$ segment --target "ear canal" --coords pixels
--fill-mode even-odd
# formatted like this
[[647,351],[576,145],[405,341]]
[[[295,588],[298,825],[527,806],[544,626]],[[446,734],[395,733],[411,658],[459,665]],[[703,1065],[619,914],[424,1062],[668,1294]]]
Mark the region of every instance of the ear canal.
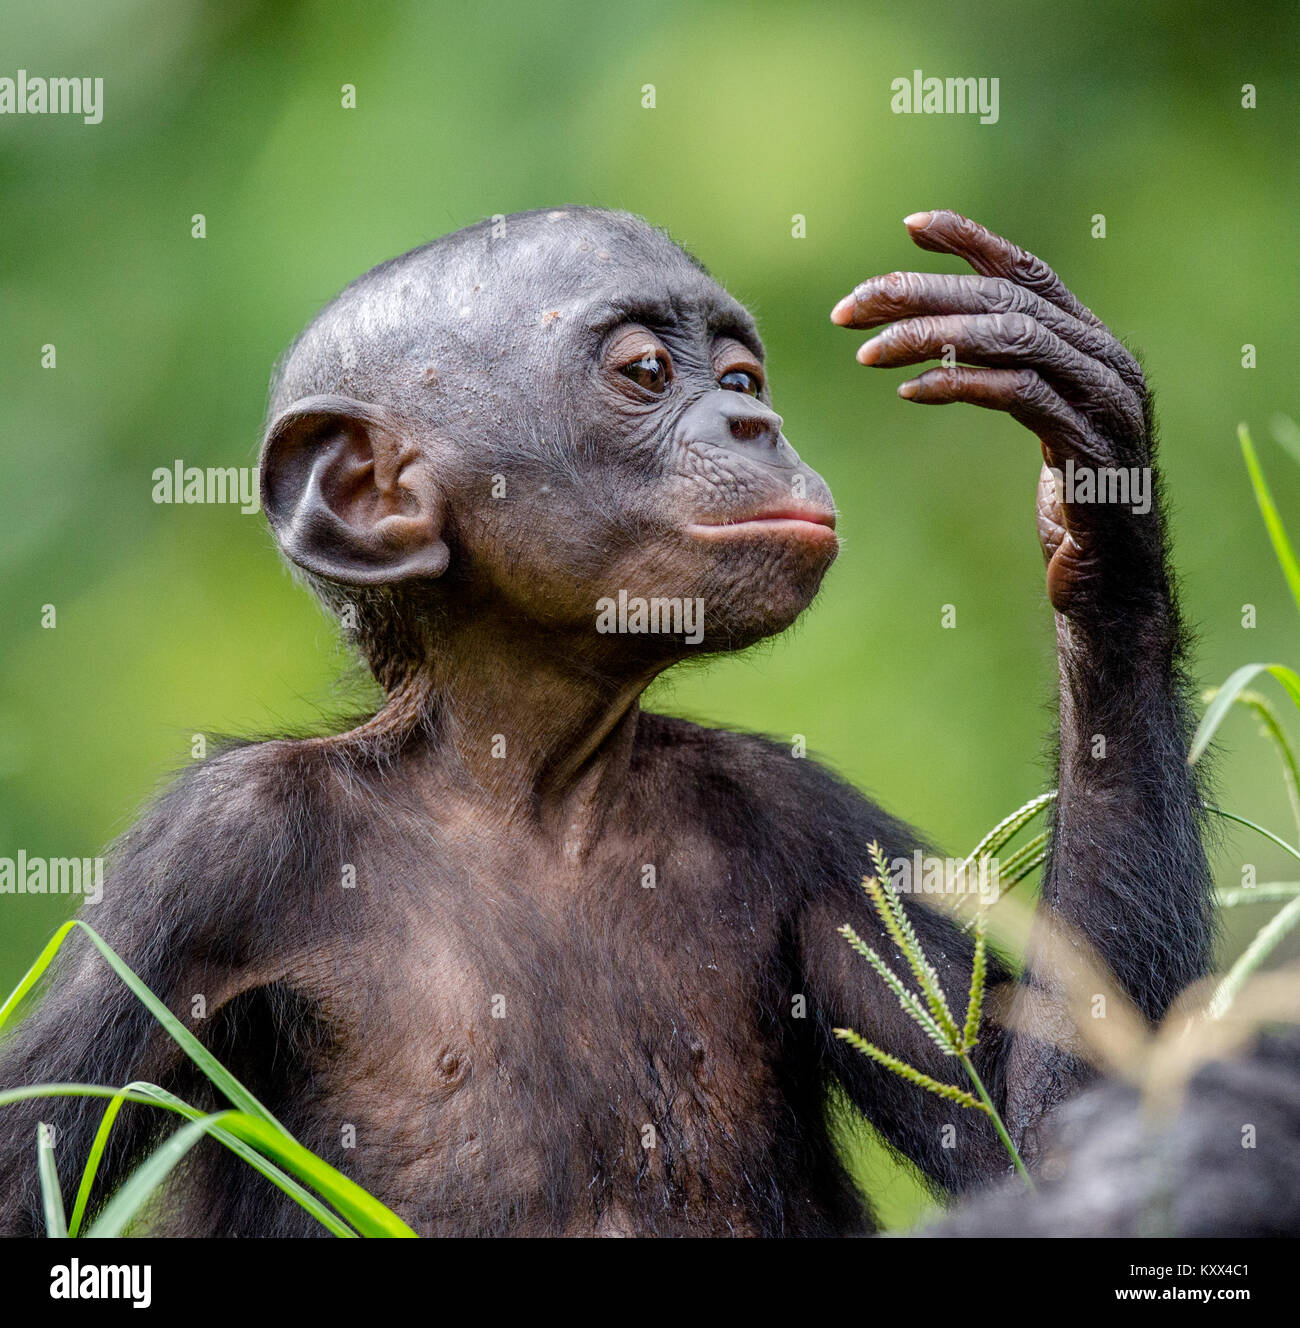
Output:
[[264,509],[285,556],[307,572],[346,586],[376,586],[441,576],[449,563],[449,550],[442,537],[443,498],[431,466],[396,424],[372,406],[345,398],[310,398],[287,409],[270,424],[261,452],[261,483]]

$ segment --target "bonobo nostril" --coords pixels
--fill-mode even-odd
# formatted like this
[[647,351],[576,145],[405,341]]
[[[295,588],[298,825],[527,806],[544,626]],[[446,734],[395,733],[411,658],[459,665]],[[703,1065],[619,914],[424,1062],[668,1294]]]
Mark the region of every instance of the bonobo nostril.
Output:
[[727,431],[734,441],[742,443],[763,443],[773,446],[778,446],[783,420],[779,415],[749,397],[726,392],[720,403],[721,413],[726,422]]
[[732,391],[718,390],[701,394],[687,409],[680,422],[681,437],[695,447],[713,447],[743,454],[760,463],[789,469],[798,464],[797,456],[781,434],[783,421],[781,416],[750,396]]
[[775,445],[779,436],[779,432],[774,419],[769,417],[747,416],[729,419],[729,429],[732,437],[739,441],[766,441]]

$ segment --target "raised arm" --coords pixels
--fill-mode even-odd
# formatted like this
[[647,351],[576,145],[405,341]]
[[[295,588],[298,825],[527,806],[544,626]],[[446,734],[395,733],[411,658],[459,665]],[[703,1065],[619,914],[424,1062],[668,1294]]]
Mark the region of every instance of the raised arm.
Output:
[[[958,214],[939,210],[906,219],[918,246],[963,257],[978,275],[895,273],[869,279],[836,306],[832,321],[855,328],[885,327],[857,353],[862,363],[883,368],[946,360],[899,387],[901,397],[922,404],[968,403],[1005,411],[1039,437],[1043,458],[1037,502],[1037,530],[1046,560],[1048,596],[1056,616],[1060,686],[1059,785],[1039,926],[1061,922],[1085,937],[1129,997],[1150,1020],[1160,1019],[1179,992],[1209,969],[1212,939],[1211,880],[1200,837],[1200,798],[1186,759],[1189,731],[1188,687],[1181,671],[1183,637],[1172,587],[1155,467],[1152,413],[1143,374],[1135,359],[1042,261]],[[1089,1076],[1069,1050],[1069,1026],[1054,1018],[1050,1035],[1000,1034],[983,1050],[1014,1137],[1032,1158],[1038,1121]],[[1027,983],[1061,1007],[1059,986],[1040,945],[1031,949]],[[954,943],[946,957],[957,988],[968,963],[966,945]],[[849,1024],[866,994],[842,986],[828,997],[843,1002]],[[1022,1015],[1044,1007],[1020,995]]]

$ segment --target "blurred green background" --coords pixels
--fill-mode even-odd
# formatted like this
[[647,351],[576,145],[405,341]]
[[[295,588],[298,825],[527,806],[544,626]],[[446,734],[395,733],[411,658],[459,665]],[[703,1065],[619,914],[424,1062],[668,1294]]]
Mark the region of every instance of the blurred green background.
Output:
[[[973,409],[920,410],[894,398],[899,377],[855,365],[856,337],[828,325],[829,306],[864,276],[901,267],[962,270],[907,243],[900,217],[936,205],[965,211],[1038,252],[1145,357],[1162,418],[1164,471],[1185,608],[1201,633],[1196,675],[1211,684],[1249,660],[1296,660],[1297,623],[1252,500],[1233,432],[1250,421],[1283,511],[1300,527],[1300,475],[1267,436],[1271,417],[1300,411],[1293,361],[1298,226],[1296,64],[1300,11],[1295,5],[1128,4],[638,3],[321,4],[11,3],[0,20],[5,74],[102,75],[105,118],[0,116],[3,611],[0,627],[0,855],[90,855],[127,825],[164,776],[188,760],[193,732],[257,733],[319,721],[356,695],[330,626],[281,568],[261,518],[227,507],[154,505],[154,466],[251,464],[272,360],[334,291],[372,264],[488,214],[573,201],[631,209],[669,228],[758,314],[787,436],[829,480],[842,512],[843,553],[815,609],[780,642],[660,684],[656,705],[701,719],[793,734],[941,842],[959,851],[1048,780],[1053,637],[1032,519],[1037,443],[1005,417]],[[1221,802],[1283,831],[1289,814],[1272,756],[1240,716],[1225,729]],[[891,114],[889,82],[919,67],[928,75],[1000,78],[1000,120]],[[69,903],[0,895],[0,988],[14,983]],[[1261,880],[1292,874],[1263,841],[1227,835],[1216,862],[1225,883],[1255,862]],[[864,1155],[890,1221],[908,1216],[916,1197],[880,1154]],[[1225,959],[1261,918],[1248,908],[1225,939]],[[958,630],[940,629],[942,605],[957,606]],[[57,369],[40,368],[43,344],[57,345]],[[42,605],[57,606],[57,629],[41,630]],[[1241,368],[1242,344],[1257,346],[1258,368]],[[1257,86],[1257,109],[1241,108],[1242,84]],[[341,85],[356,85],[357,109],[341,108]],[[192,214],[206,215],[207,238],[191,239]],[[1242,629],[1242,605],[1257,605],[1257,628]],[[1090,237],[1094,213],[1106,215],[1107,238]],[[806,216],[807,238],[791,238],[792,215]]]

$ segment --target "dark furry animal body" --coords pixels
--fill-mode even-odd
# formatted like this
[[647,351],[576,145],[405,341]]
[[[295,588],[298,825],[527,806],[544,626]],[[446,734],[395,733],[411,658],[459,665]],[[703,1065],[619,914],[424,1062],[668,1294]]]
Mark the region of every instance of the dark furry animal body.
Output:
[[1004,1186],[975,1199],[921,1234],[943,1237],[1118,1237],[1251,1238],[1300,1237],[1300,1037],[1293,1030],[1262,1036],[1246,1055],[1207,1062],[1191,1076],[1181,1101],[1172,1110],[1156,1111],[1141,1106],[1134,1088],[1114,1081],[1099,1085],[1064,1106],[1054,1120],[1042,1161],[1037,1192],[1031,1197],[1020,1184]]
[[[203,957],[183,984],[218,1008],[205,1038],[295,1134],[430,1234],[825,1234],[863,1229],[866,1218],[836,1161],[823,1119],[822,1093],[832,1065],[853,1081],[873,1079],[874,1120],[901,1149],[927,1156],[934,1180],[961,1189],[964,1166],[1000,1170],[993,1138],[949,1112],[970,1142],[959,1153],[927,1147],[936,1121],[920,1118],[911,1086],[873,1070],[831,1037],[826,1016],[860,980],[833,929],[844,916],[857,916],[865,842],[912,843],[914,838],[820,768],[759,740],[642,714],[637,718],[625,800],[609,810],[616,823],[643,827],[558,878],[545,844],[449,833],[437,811],[412,798],[400,762],[380,773],[325,745],[272,744],[233,751],[190,773],[123,845],[119,871],[155,885],[136,918],[107,932],[153,987],[175,992],[177,951]],[[131,1076],[155,1078],[192,1100],[208,1096],[125,990],[98,984],[100,1004],[81,1029],[36,1016],[27,1041],[45,1076],[105,1083],[122,1078],[119,1041],[133,1043]],[[190,1235],[318,1235],[316,1222],[223,1150],[210,1149],[172,1219]],[[874,1035],[942,1070],[887,1008],[872,1021]],[[206,878],[169,891],[170,864],[207,852]],[[274,828],[254,849],[246,834],[252,810]],[[269,978],[225,998],[230,973]],[[357,868],[355,892],[337,888],[345,859]],[[808,993],[810,1017],[792,1018],[792,996]],[[654,889],[641,888],[641,863],[657,868]],[[952,942],[919,914],[933,946]],[[356,1149],[342,1147],[346,1124],[356,1126]]]
[[[123,840],[94,925],[295,1134],[429,1235],[828,1234],[869,1230],[870,1217],[835,1158],[824,1105],[831,1080],[938,1186],[957,1193],[1004,1174],[1007,1162],[987,1122],[887,1074],[831,1035],[844,1024],[941,1079],[951,1071],[836,934],[843,922],[893,956],[859,886],[874,839],[893,857],[911,854],[918,837],[814,762],[764,740],[644,714],[637,700],[654,676],[690,654],[742,648],[789,625],[811,600],[836,552],[830,491],[791,448],[771,407],[761,342],[745,310],[662,234],[624,215],[577,208],[475,227],[374,269],[323,311],[279,367],[262,461],[264,506],[284,553],[340,618],[389,695],[379,714],[346,735],[239,747],[189,770]],[[1068,506],[1040,487],[1037,517],[1057,626],[1061,677],[1060,790],[1041,921],[1082,931],[1138,1008],[1154,1019],[1210,962],[1209,878],[1198,832],[1198,796],[1187,769],[1182,640],[1159,514]],[[1040,261],[952,212],[908,219],[920,246],[967,257],[977,277],[893,274],[862,284],[832,315],[846,326],[891,325],[860,358],[883,367],[926,360],[953,343],[966,367],[926,371],[909,391],[922,404],[963,400],[1006,411],[1037,432],[1047,463],[1152,464],[1150,407],[1137,363]],[[199,1103],[211,1094],[87,946],[6,1050],[0,1082],[154,1080]],[[1086,1082],[1052,972],[1031,953],[1017,1032],[985,1028],[975,1059],[1022,1149],[1033,1160],[1044,1116]],[[202,1144],[169,1195],[163,1226],[190,1235],[318,1235],[313,1220],[216,1145]],[[84,1158],[99,1115],[93,1104],[49,1103],[0,1111],[0,1231],[36,1235],[41,1224],[33,1142],[37,1117],[56,1122],[61,1158]],[[702,604],[702,637],[601,632],[598,605],[621,590]],[[916,925],[955,1002],[969,983],[971,942],[943,916],[915,907]],[[167,1124],[140,1106],[125,1108],[101,1173],[98,1203]]]

